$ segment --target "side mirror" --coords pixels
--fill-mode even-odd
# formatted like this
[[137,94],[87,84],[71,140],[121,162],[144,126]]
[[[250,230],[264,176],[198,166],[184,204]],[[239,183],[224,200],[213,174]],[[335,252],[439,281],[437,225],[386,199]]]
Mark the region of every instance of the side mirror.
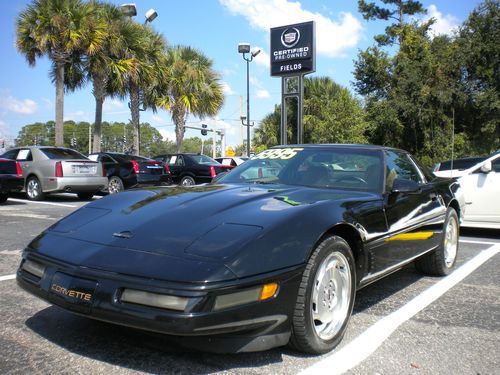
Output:
[[492,171],[492,164],[490,160],[484,162],[482,166],[480,168],[481,172],[486,173],[488,173]]
[[393,183],[392,192],[393,193],[418,193],[420,190],[419,184],[413,180],[409,180],[396,178]]

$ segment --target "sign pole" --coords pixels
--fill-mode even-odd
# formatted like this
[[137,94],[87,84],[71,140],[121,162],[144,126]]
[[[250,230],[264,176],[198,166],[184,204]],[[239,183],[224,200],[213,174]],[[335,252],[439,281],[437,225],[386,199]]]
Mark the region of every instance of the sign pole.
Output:
[[270,70],[271,76],[278,76],[282,78],[281,89],[282,93],[281,98],[281,113],[280,140],[283,145],[288,144],[288,122],[287,115],[288,99],[293,98],[297,100],[297,109],[296,138],[295,142],[302,145],[304,141],[303,108],[304,96],[304,75],[315,71],[315,25],[314,21],[272,28],[270,33],[271,59]]

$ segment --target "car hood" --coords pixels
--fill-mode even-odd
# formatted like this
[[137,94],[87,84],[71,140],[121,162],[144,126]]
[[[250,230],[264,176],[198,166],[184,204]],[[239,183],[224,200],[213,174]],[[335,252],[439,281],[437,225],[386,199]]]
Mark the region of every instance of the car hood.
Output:
[[[307,208],[322,202],[357,200],[362,195],[371,194],[317,189],[303,187],[251,185],[206,185],[190,187],[169,187],[134,190],[112,195],[91,203],[68,216],[49,228],[45,235],[56,236],[60,239],[68,238],[68,246],[61,241],[57,253],[47,246],[38,247],[47,255],[69,260],[78,264],[96,267],[95,261],[86,265],[84,257],[73,258],[71,241],[87,242],[94,252],[96,248],[106,249],[113,256],[107,260],[103,257],[99,260],[108,270],[122,272],[115,267],[113,257],[120,258],[118,248],[127,254],[148,253],[197,262],[203,261],[224,263],[247,244],[275,226],[300,217]],[[78,245],[79,251],[85,252],[85,246]]]

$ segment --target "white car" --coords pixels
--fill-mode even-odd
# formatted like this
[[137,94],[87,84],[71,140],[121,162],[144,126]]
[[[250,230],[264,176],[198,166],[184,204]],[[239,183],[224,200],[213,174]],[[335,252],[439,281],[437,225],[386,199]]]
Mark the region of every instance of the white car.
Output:
[[466,227],[470,227],[500,229],[500,153],[497,153],[465,170],[454,171],[453,175],[461,185],[464,196],[466,207],[461,226]]

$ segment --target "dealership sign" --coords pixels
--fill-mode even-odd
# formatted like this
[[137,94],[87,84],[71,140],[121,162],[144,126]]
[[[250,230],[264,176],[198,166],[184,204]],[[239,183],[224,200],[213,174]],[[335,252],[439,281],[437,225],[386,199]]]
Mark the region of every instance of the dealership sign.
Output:
[[278,76],[304,74],[310,73],[315,71],[315,26],[313,21],[303,23],[273,28],[271,28],[271,76]]

